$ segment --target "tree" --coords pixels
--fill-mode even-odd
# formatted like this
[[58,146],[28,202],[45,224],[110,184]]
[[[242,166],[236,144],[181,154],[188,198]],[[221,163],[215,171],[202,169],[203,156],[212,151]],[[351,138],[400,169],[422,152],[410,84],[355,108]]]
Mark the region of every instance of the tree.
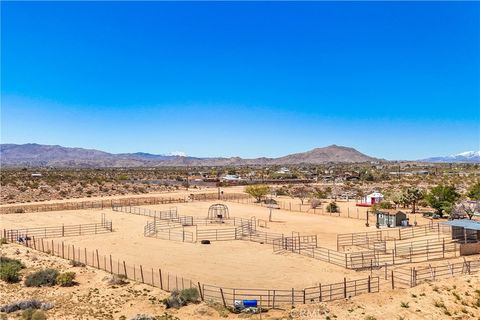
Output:
[[415,187],[411,187],[413,188],[408,188],[404,194],[405,197],[405,201],[407,204],[412,206],[412,213],[415,213],[416,209],[416,205],[418,201],[424,198],[424,194],[423,191]]
[[469,190],[467,194],[468,197],[472,200],[476,201],[480,201],[480,182],[478,182],[472,186]]
[[290,196],[294,198],[296,197],[300,199],[302,205],[304,204],[304,200],[307,198],[310,193],[311,190],[306,186],[304,185],[299,185],[301,186],[296,186],[290,189],[289,192]]
[[431,191],[427,194],[426,199],[430,206],[435,209],[438,214],[443,217],[443,212],[450,213],[455,203],[460,196],[456,191],[455,187],[451,186],[440,185],[431,189]]
[[473,203],[469,202],[463,202],[454,207],[453,212],[457,214],[461,217],[464,214],[466,214],[470,220],[472,219],[475,214],[476,213],[480,212],[480,201],[479,203],[478,201]]
[[268,194],[270,189],[267,185],[250,185],[245,188],[245,192],[256,199],[256,202],[261,202],[262,198]]

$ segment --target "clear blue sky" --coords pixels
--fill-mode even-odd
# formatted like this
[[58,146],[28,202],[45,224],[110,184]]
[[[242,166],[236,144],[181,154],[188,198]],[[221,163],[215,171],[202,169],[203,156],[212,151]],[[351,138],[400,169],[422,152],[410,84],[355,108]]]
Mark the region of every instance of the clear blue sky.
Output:
[[278,156],[331,144],[352,146],[369,155],[390,159],[414,159],[480,149],[480,3],[418,2],[387,3],[369,2],[238,3],[94,2],[63,2],[35,3],[2,1],[1,6],[1,143],[36,143],[95,148],[111,152],[136,152],[167,153],[181,151],[193,156]]

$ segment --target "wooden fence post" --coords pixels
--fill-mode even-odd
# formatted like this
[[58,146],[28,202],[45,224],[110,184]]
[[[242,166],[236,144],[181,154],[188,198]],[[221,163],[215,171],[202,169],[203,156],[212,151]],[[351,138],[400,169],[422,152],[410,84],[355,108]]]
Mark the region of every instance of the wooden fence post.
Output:
[[161,269],[159,269],[160,286],[161,290],[163,290],[163,282]]
[[125,277],[128,278],[126,265],[125,261],[123,261],[124,273]]
[[372,292],[371,291],[371,276],[368,276],[368,293]]
[[140,271],[141,275],[142,283],[144,283],[144,278],[142,265],[140,265]]
[[97,262],[97,266],[99,270],[100,269],[100,265],[99,258],[98,249],[96,249]]
[[200,282],[198,282],[198,287],[200,295],[202,301],[204,301],[204,297],[201,286]]
[[391,285],[392,289],[395,289],[394,282],[394,272],[395,271],[391,270]]
[[291,295],[292,302],[291,300],[292,303],[292,306],[294,306],[294,288],[292,288]]
[[344,298],[347,298],[347,282],[345,277],[344,280]]
[[224,307],[226,308],[227,307],[226,302],[222,288],[219,288],[220,290],[221,295]]

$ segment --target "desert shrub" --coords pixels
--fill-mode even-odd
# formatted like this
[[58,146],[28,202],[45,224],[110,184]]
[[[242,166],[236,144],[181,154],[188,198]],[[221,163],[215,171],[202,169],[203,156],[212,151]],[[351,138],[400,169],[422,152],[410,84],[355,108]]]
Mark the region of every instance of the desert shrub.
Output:
[[3,236],[0,240],[0,244],[3,244],[1,245],[6,244],[8,243],[6,238],[3,238]]
[[128,283],[127,278],[125,275],[121,274],[113,274],[111,278],[108,281],[109,284],[112,285],[124,285]]
[[14,283],[19,281],[20,279],[19,273],[20,269],[24,268],[24,266],[21,261],[17,260],[18,259],[13,259],[6,257],[0,257],[0,279],[8,283]]
[[169,297],[163,300],[163,301],[167,308],[179,308],[186,305],[190,302],[197,302],[199,297],[199,293],[197,289],[195,288],[190,288],[180,291],[174,290]]
[[32,299],[28,300],[22,300],[11,303],[0,307],[0,312],[10,313],[13,312],[20,310],[33,309],[37,309],[48,310],[52,308],[53,308],[53,304],[49,303],[43,303],[40,301],[35,299]]
[[31,308],[24,310],[22,313],[22,319],[29,320],[43,320],[47,319],[47,318],[44,312],[40,310],[37,310]]
[[70,260],[69,264],[74,267],[86,267],[85,263],[79,262],[81,261]]
[[310,202],[310,206],[313,210],[314,209],[321,205],[321,201],[319,199],[313,198]]
[[25,284],[28,288],[29,287],[54,286],[56,284],[56,280],[59,273],[57,270],[53,269],[47,269],[39,271],[38,271],[27,276],[25,280]]
[[7,264],[7,263],[16,265],[19,268],[17,269],[21,269],[25,267],[21,261],[17,259],[14,259],[3,256],[1,256],[0,259],[0,265]]
[[394,204],[391,203],[387,201],[383,201],[379,203],[379,208],[382,209],[392,209],[394,208]]
[[8,283],[14,283],[19,281],[20,280],[19,269],[15,265],[10,263],[5,263],[7,264],[2,264],[0,267],[0,279]]
[[335,201],[334,203],[333,201],[329,203],[326,208],[327,212],[331,213],[335,213],[339,212],[339,210],[338,206]]
[[67,287],[75,285],[76,283],[74,280],[76,275],[75,272],[66,272],[59,274],[56,278],[56,283],[61,286],[63,287]]

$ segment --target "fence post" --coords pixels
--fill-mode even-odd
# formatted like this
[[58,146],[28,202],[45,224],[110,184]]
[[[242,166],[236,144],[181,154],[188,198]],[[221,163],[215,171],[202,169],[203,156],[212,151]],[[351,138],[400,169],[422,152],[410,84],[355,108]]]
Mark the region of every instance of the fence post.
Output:
[[319,302],[322,302],[322,286],[320,282],[319,285]]
[[112,256],[111,255],[109,256],[110,260],[110,271],[113,275],[113,269]]
[[144,278],[142,265],[140,265],[140,271],[141,275],[142,283],[144,283]]
[[306,304],[306,292],[304,288],[303,291],[303,304]]
[[292,301],[290,302],[292,302],[292,306],[294,306],[294,288],[290,289],[292,290],[291,293],[291,297]]
[[224,307],[226,308],[227,307],[224,295],[222,288],[219,288],[220,290],[221,295]]
[[204,294],[203,294],[200,282],[198,282],[198,287],[200,295],[202,301],[204,301]]
[[391,283],[392,289],[395,289],[394,284],[394,272],[395,271],[391,270]]
[[346,278],[344,278],[344,298],[347,298],[347,285]]
[[368,276],[368,293],[372,292],[371,291],[371,276]]
[[163,291],[163,285],[162,272],[160,268],[159,270],[160,285],[161,290],[162,289]]
[[125,261],[123,261],[124,273],[125,276],[128,280],[127,270]]
[[99,270],[100,268],[99,258],[98,249],[96,249],[96,250],[97,262],[97,266]]

